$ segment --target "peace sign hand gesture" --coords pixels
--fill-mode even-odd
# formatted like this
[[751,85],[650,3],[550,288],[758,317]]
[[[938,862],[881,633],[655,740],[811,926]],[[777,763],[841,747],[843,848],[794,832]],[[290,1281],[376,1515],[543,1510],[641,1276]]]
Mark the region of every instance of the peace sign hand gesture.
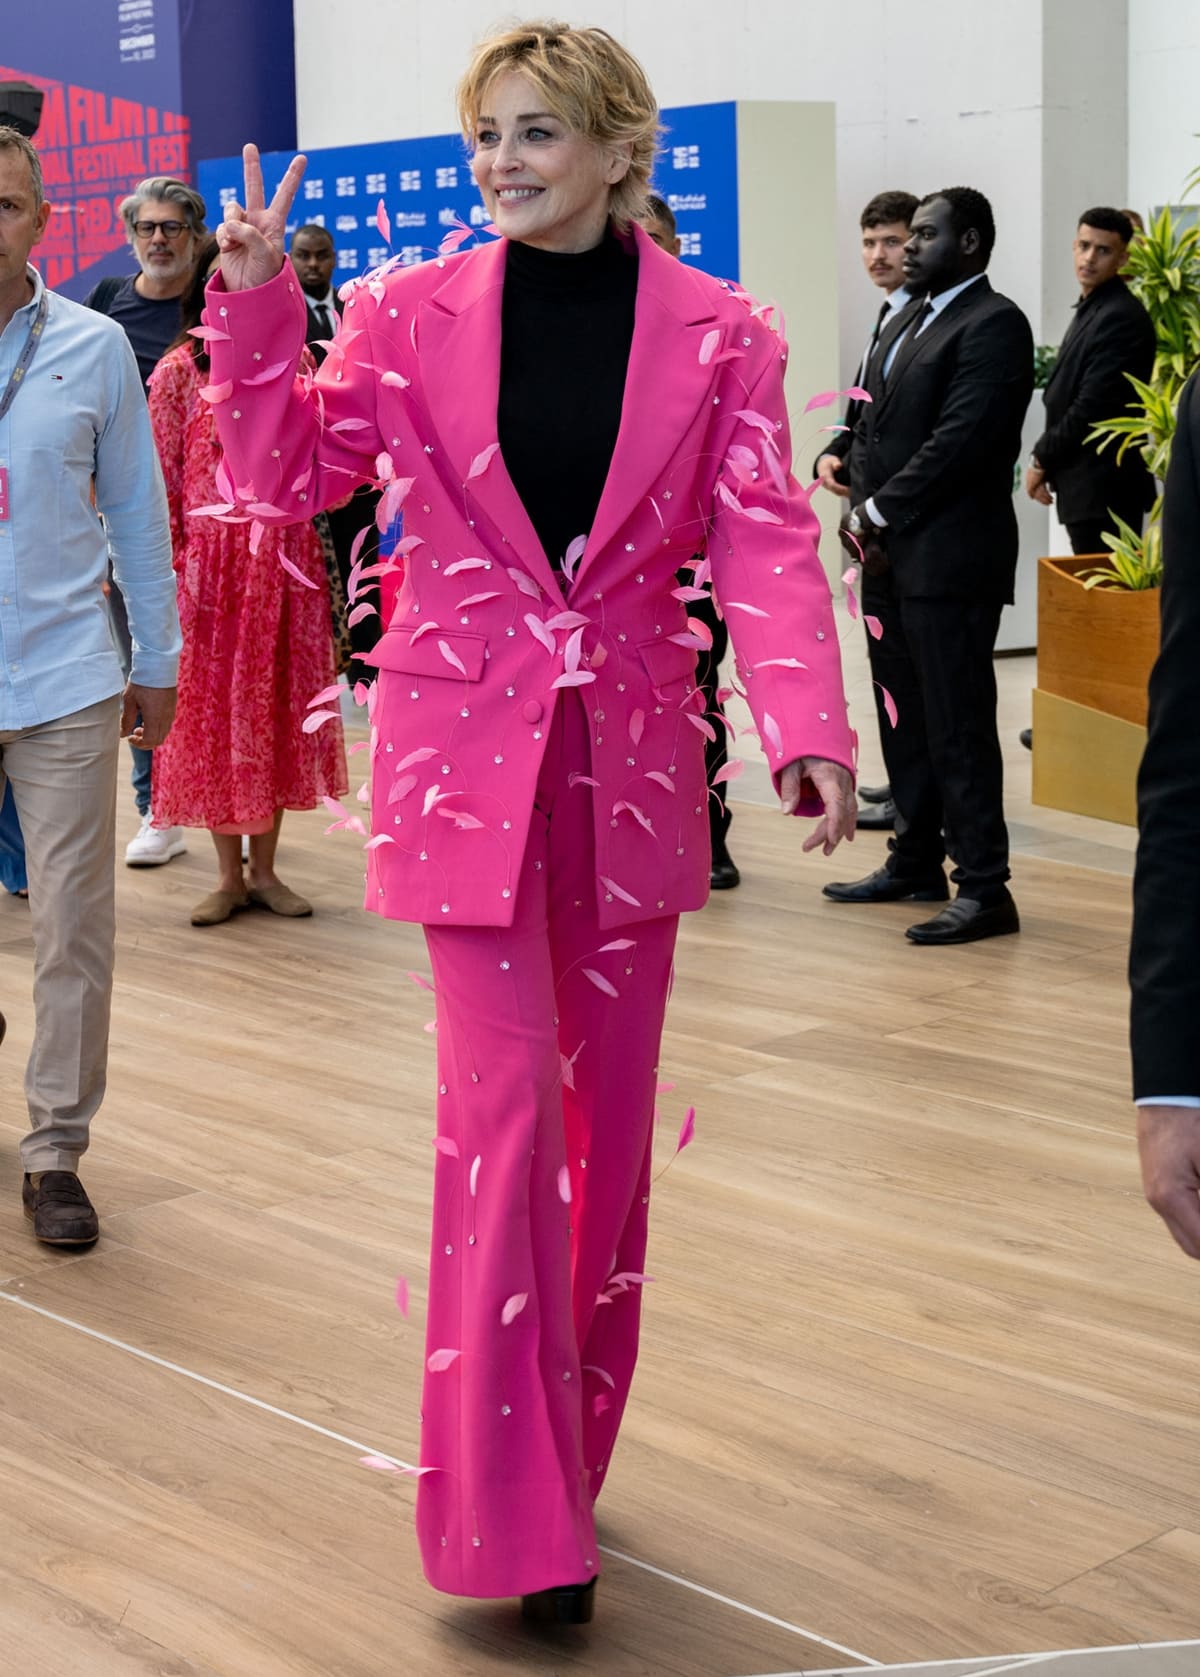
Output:
[[220,268],[227,291],[235,292],[267,283],[279,273],[284,261],[284,241],[287,218],[306,167],[306,158],[300,154],[293,159],[269,206],[265,206],[263,178],[259,151],[256,145],[247,144],[243,149],[245,208],[233,201],[225,206],[223,223],[215,230],[220,252]]

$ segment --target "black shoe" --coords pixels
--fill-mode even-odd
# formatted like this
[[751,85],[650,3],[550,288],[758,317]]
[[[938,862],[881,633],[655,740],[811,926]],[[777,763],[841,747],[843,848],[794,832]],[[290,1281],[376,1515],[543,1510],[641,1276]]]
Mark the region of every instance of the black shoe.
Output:
[[99,1237],[98,1216],[77,1176],[73,1172],[55,1170],[42,1172],[35,1187],[30,1173],[24,1175],[22,1193],[25,1215],[32,1220],[35,1237],[44,1243],[59,1246],[91,1246]]
[[854,903],[878,903],[908,900],[935,902],[944,901],[949,897],[948,885],[941,871],[927,875],[897,875],[884,866],[859,881],[827,884],[823,888],[823,895],[832,901]]
[[530,1622],[552,1626],[565,1626],[586,1624],[592,1622],[597,1579],[593,1577],[588,1583],[554,1587],[521,1597],[522,1618]]
[[1032,728],[1022,729],[1019,735],[1020,743],[1027,749],[1032,751],[1033,747],[1033,732]]
[[740,872],[726,850],[722,849],[718,852],[714,852],[711,865],[710,878],[710,889],[715,890],[725,890],[737,887],[740,883]]
[[1001,901],[986,905],[974,899],[959,896],[931,920],[908,928],[905,937],[917,944],[957,944],[1019,932],[1020,922],[1015,902],[1007,892]]
[[884,803],[891,800],[892,796],[890,785],[884,785],[875,787],[857,787],[857,796],[864,802],[872,804]]
[[856,824],[857,830],[873,830],[888,831],[894,829],[897,811],[894,800],[888,798],[880,802],[858,808]]

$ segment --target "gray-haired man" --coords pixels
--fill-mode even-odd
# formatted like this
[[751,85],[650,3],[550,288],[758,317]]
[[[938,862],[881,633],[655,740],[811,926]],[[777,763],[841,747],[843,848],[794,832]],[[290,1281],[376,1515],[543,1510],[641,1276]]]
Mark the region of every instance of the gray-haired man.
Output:
[[[131,277],[102,279],[85,300],[87,306],[114,319],[125,331],[134,351],[143,385],[181,330],[180,300],[191,279],[198,250],[207,234],[205,201],[192,187],[174,177],[156,176],[141,181],[119,206],[127,237],[140,269]],[[141,867],[160,866],[186,851],[182,828],[155,828],[152,824],[152,753],[133,746],[133,790],[142,825],[125,849],[126,865]],[[115,587],[109,595],[114,628],[128,667],[130,647],[124,601]]]

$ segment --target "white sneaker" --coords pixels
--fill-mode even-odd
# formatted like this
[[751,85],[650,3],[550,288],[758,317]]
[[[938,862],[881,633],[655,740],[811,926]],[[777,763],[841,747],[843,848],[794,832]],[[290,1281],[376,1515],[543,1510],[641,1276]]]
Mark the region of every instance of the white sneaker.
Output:
[[134,867],[147,867],[163,865],[175,857],[185,853],[187,848],[183,838],[183,830],[179,827],[157,829],[151,825],[151,816],[144,816],[138,832],[128,843],[125,854],[126,865]]

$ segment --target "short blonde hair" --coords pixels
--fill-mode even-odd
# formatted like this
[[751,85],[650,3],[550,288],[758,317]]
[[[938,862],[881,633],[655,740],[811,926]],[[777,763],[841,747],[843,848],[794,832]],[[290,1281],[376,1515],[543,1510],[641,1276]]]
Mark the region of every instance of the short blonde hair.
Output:
[[573,131],[605,149],[629,148],[630,165],[625,177],[610,190],[610,213],[621,231],[642,216],[661,131],[656,102],[641,65],[617,40],[600,28],[575,29],[551,20],[521,22],[485,38],[476,49],[457,89],[458,112],[465,138],[470,145],[487,91],[496,76],[508,70],[527,75],[551,111]]

